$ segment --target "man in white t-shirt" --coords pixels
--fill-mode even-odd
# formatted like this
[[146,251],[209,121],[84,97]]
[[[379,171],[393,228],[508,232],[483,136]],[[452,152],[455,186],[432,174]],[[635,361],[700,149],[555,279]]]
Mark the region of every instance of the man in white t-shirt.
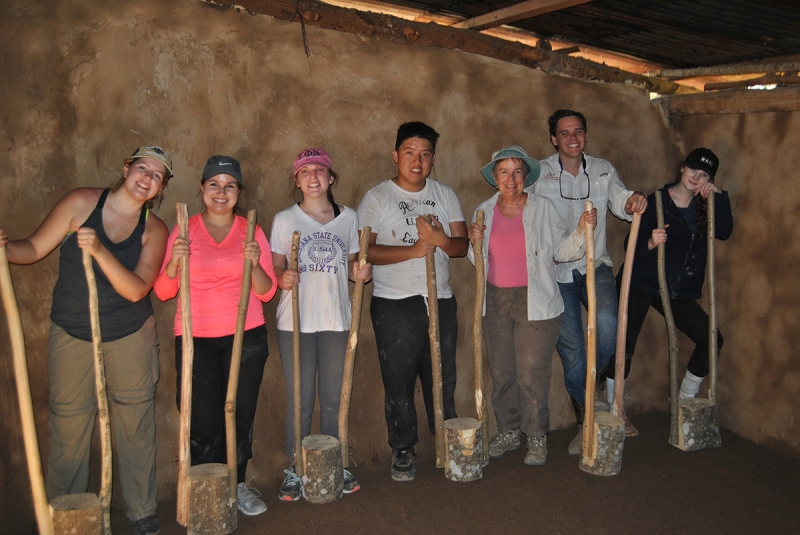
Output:
[[[414,393],[417,377],[421,382],[430,431],[435,434],[432,388],[432,370],[428,332],[427,283],[425,254],[434,253],[436,267],[442,370],[444,419],[456,417],[454,399],[456,380],[455,358],[457,334],[456,301],[449,284],[449,257],[463,257],[468,249],[467,228],[460,204],[453,189],[429,178],[435,159],[435,146],[439,135],[432,127],[420,122],[403,123],[398,130],[393,159],[397,166],[397,176],[378,185],[366,193],[358,208],[359,226],[371,226],[369,260],[373,267],[373,293],[371,311],[385,393],[385,411],[390,445],[393,451],[392,476],[397,482],[414,480],[414,446],[418,440]],[[433,213],[431,224],[420,216]]]

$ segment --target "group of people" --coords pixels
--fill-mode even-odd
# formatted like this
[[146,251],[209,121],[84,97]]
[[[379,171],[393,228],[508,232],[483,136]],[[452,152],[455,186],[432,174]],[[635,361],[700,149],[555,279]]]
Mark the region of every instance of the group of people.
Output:
[[[540,162],[515,145],[498,150],[480,172],[498,192],[477,208],[485,212],[485,225],[467,225],[455,190],[430,178],[439,134],[423,122],[404,123],[398,130],[393,157],[398,174],[368,191],[355,211],[334,201],[332,189],[338,178],[327,152],[314,147],[303,151],[294,160],[292,178],[298,202],[275,215],[269,241],[260,226],[248,242],[246,220],[237,213],[244,180],[239,161],[219,154],[207,160],[200,183],[204,210],[190,218],[186,239],[151,212],[173,174],[171,158],[159,147],[140,147],[124,162],[121,178],[110,188],[78,188],[63,197],[29,238],[10,241],[0,229],[0,244],[13,264],[32,264],[61,245],[60,270],[53,296],[49,350],[51,442],[46,477],[48,498],[86,491],[89,475],[89,454],[96,409],[88,294],[81,258],[84,250],[91,254],[97,279],[104,355],[123,496],[137,535],[157,534],[155,459],[155,390],[159,374],[158,345],[149,290],[165,301],[180,292],[179,260],[190,257],[189,285],[194,351],[190,447],[192,464],[227,461],[224,408],[245,259],[252,266],[250,295],[242,347],[236,416],[239,510],[256,515],[267,509],[258,491],[246,485],[257,399],[269,348],[262,305],[283,289],[277,311],[277,341],[287,389],[286,446],[289,466],[278,498],[295,502],[303,486],[295,471],[292,291],[299,292],[302,435],[309,435],[314,401],[319,394],[321,433],[338,437],[339,402],[351,314],[348,280],[374,281],[370,309],[384,389],[392,479],[414,480],[414,447],[418,440],[418,421],[414,403],[415,381],[421,382],[430,432],[435,432],[430,349],[425,255],[434,253],[439,317],[444,419],[455,418],[457,305],[450,283],[449,258],[475,255],[472,247],[481,239],[487,265],[483,323],[492,381],[492,400],[499,430],[488,446],[492,458],[521,447],[521,433],[528,437],[525,464],[540,465],[546,462],[552,352],[557,348],[580,429],[569,452],[579,454],[587,367],[580,305],[587,306],[585,246],[586,225],[595,226],[598,370],[607,368],[606,393],[612,399],[618,298],[605,236],[607,209],[622,220],[643,213],[634,266],[625,367],[627,376],[636,341],[650,305],[663,314],[655,273],[655,247],[665,242],[670,297],[677,324],[697,344],[679,392],[693,398],[708,371],[707,316],[698,303],[705,269],[705,197],[716,191],[717,238],[726,239],[733,229],[729,198],[713,182],[720,161],[709,149],[698,149],[687,155],[678,181],[649,196],[626,189],[610,162],[586,155],[587,122],[580,112],[560,109],[549,118],[550,140],[557,152]],[[183,338],[179,304],[174,325],[177,376],[180,386]],[[358,264],[359,228],[370,227],[368,264]],[[653,198],[663,196],[667,225],[657,228]],[[291,268],[292,233],[299,230],[298,269]],[[358,491],[358,481],[345,469],[344,493]],[[626,416],[626,436],[637,434]],[[585,212],[585,200],[596,207]]]

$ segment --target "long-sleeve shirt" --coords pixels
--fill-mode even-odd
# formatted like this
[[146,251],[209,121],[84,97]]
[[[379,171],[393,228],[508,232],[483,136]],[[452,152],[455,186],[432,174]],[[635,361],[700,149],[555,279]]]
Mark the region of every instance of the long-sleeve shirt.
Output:
[[[245,218],[236,215],[233,225],[224,240],[218,243],[210,236],[202,219],[202,213],[189,218],[188,229],[191,251],[189,258],[190,294],[193,336],[213,338],[235,334],[244,265],[243,244],[246,239],[247,223]],[[259,263],[271,280],[273,285],[266,294],[258,295],[251,288],[245,325],[245,330],[256,328],[265,323],[262,304],[274,297],[277,287],[277,281],[273,267],[270,246],[262,229],[256,226],[255,240],[261,249]],[[172,246],[178,235],[177,225],[169,235],[166,256],[160,273],[155,283],[154,290],[158,298],[165,301],[176,296],[180,286],[180,275],[171,280],[167,275],[165,268],[172,255]],[[182,336],[181,309],[178,301],[174,328],[175,336]]]
[[[528,190],[552,200],[559,213],[570,228],[577,227],[580,217],[585,210],[585,201],[591,201],[597,210],[597,225],[594,231],[595,243],[595,267],[601,264],[612,266],[611,258],[607,250],[606,223],[607,213],[606,206],[618,218],[629,221],[633,216],[625,213],[625,204],[634,192],[625,188],[615,169],[607,160],[584,155],[585,165],[581,166],[577,177],[562,168],[558,153],[540,161],[541,169],[540,177]],[[572,271],[576,269],[581,273],[586,274],[586,259],[584,255],[580,260],[559,264],[557,271],[558,282],[567,283],[573,281]],[[563,197],[568,197],[582,200],[571,200]]]
[[[585,255],[585,232],[576,226],[572,233],[549,199],[537,196],[529,192],[526,204],[523,210],[523,225],[525,230],[526,258],[528,277],[527,293],[528,321],[544,320],[556,317],[564,311],[564,305],[556,280],[556,265],[554,261],[563,262],[574,261]],[[483,244],[484,257],[488,259],[489,245],[491,238],[494,209],[501,193],[497,194],[479,205],[473,217],[474,223],[478,209],[484,211],[486,229]],[[474,265],[474,251],[470,244],[468,258]]]

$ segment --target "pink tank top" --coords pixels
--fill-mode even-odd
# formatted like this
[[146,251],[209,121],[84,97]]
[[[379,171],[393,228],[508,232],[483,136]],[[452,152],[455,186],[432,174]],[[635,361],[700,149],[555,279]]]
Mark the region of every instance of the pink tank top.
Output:
[[487,281],[498,288],[528,287],[528,276],[526,260],[525,234],[522,217],[522,213],[510,220],[505,218],[496,204],[494,212],[488,250],[489,257]]

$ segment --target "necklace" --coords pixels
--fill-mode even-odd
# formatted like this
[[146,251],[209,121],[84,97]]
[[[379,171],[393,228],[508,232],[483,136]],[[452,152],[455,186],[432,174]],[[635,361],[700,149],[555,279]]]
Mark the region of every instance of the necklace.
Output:
[[138,221],[138,217],[128,219],[128,220],[117,226],[115,226],[116,222],[116,218],[109,210],[109,214],[108,212],[110,231],[106,234],[111,238],[118,232],[123,229],[131,225],[134,221]]

